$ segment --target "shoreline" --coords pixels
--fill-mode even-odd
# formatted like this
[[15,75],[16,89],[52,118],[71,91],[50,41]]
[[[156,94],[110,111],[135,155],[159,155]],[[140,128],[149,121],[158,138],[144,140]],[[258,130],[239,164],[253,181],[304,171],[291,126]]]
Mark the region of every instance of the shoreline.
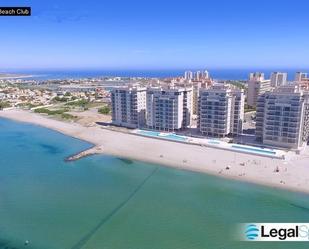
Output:
[[[276,188],[305,193],[309,194],[309,171],[308,167],[309,157],[309,151],[301,155],[290,157],[286,160],[271,158],[267,158],[256,155],[245,154],[240,152],[222,150],[217,148],[205,147],[193,144],[184,144],[161,140],[114,131],[95,125],[91,127],[86,127],[77,123],[64,122],[27,111],[19,110],[6,110],[0,112],[0,118],[10,119],[16,121],[38,125],[87,142],[93,144],[96,149],[97,154],[104,154],[127,159],[157,164],[172,167],[178,169],[204,173],[221,177]],[[275,172],[275,168],[279,168],[279,172]],[[225,168],[229,165],[229,169]]]
[[0,74],[0,80],[4,80],[17,79],[29,78],[36,77],[35,75],[11,75],[13,76],[8,75],[2,76]]

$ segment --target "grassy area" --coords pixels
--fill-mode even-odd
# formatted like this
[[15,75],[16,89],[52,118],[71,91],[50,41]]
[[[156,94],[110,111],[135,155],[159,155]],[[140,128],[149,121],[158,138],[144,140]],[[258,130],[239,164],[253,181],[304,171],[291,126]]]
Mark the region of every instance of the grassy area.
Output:
[[110,107],[106,106],[99,108],[98,111],[100,114],[105,114],[106,115],[110,113],[111,111]]
[[37,108],[39,109],[35,109],[34,112],[37,113],[41,113],[49,115],[57,115],[57,114],[61,115],[65,113],[65,112],[69,110],[65,109],[60,109],[54,110],[50,110],[46,108]]
[[71,101],[65,104],[65,106],[72,108],[70,109],[74,108],[78,108],[82,110],[83,111],[85,111],[89,109],[89,101],[84,99],[79,99],[81,100]]
[[98,107],[102,107],[102,105],[105,105],[101,102],[89,102],[86,106],[86,107],[91,108]]
[[68,97],[60,97],[58,96],[54,98],[53,97],[53,101],[60,102],[67,102],[71,99]]
[[4,110],[2,109],[7,108],[11,107],[11,104],[9,102],[5,101],[0,101],[0,110]]
[[83,108],[84,110],[88,110],[89,108],[100,107],[102,106],[102,103],[98,102],[88,102],[90,101],[83,99],[79,99],[81,100],[67,102],[65,105],[65,106],[74,107]]
[[30,109],[41,105],[43,104],[34,104],[26,102],[27,103],[21,103],[17,105],[18,107],[25,108],[29,108]]
[[77,116],[74,116],[70,114],[66,113],[62,113],[61,116],[62,119],[68,119],[66,120],[73,119],[77,118]]
[[34,110],[35,113],[46,114],[52,116],[57,116],[63,119],[67,120],[76,119],[77,117],[78,116],[74,116],[68,113],[65,113],[70,110],[66,108],[64,109],[62,109],[50,110],[46,108],[39,108]]
[[82,100],[72,101],[67,103],[64,105],[70,106],[85,107],[87,106],[85,105],[89,104],[89,101],[88,100],[80,99]]
[[[65,97],[56,97],[55,96],[54,101],[58,102],[61,106],[63,106],[72,110],[77,109],[79,110],[77,111],[85,111],[91,108],[93,108],[100,107],[105,108],[101,106],[105,104],[104,103],[98,102],[90,102],[89,100],[85,99],[76,99],[76,97],[72,96],[74,97],[63,96]],[[107,113],[108,114],[110,111]]]

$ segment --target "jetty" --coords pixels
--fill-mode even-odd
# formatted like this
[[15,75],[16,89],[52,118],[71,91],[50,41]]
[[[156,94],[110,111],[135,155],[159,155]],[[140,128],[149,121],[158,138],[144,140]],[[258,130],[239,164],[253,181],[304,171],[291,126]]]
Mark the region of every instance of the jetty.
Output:
[[91,148],[80,152],[76,154],[70,156],[65,159],[66,162],[75,161],[85,157],[93,155],[102,153],[103,149],[102,150],[102,146],[95,146]]

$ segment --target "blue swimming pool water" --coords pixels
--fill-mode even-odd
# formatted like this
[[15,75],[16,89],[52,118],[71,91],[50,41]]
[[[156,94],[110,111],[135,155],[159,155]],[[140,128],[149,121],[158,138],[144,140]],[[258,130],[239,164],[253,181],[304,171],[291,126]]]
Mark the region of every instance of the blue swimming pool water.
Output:
[[208,141],[209,144],[213,144],[218,145],[221,143],[218,141]]
[[240,150],[247,152],[253,152],[261,154],[272,155],[276,155],[276,153],[277,152],[268,150],[253,148],[247,147],[235,145],[230,146],[235,149]]
[[[163,133],[154,131],[150,131],[140,130],[136,132],[138,133],[138,134],[147,136],[152,137],[162,138],[165,139],[177,141],[183,141],[183,142],[187,141],[187,138],[185,137],[170,133]],[[165,135],[162,135],[163,134]]]

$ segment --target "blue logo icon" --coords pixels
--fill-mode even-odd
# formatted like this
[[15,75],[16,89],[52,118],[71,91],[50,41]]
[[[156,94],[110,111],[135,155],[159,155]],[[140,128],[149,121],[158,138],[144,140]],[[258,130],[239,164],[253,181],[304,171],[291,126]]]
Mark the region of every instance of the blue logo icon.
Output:
[[247,239],[250,240],[255,240],[259,235],[259,230],[256,225],[252,224],[248,225],[247,224],[245,234]]

